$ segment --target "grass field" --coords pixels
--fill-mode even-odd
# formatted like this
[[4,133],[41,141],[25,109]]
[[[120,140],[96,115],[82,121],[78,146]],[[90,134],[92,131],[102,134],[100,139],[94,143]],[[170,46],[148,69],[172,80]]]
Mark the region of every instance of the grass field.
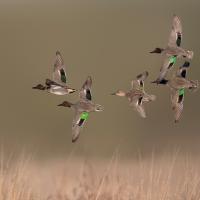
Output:
[[89,200],[174,200],[196,200],[200,199],[200,159],[175,151],[173,154],[167,153],[157,156],[153,153],[148,157],[144,157],[138,152],[138,156],[131,160],[125,160],[121,158],[118,153],[114,153],[110,160],[106,160],[86,159],[82,157],[78,159],[74,159],[72,155],[64,159],[57,159],[46,161],[37,161],[28,156],[20,156],[17,158],[13,156],[6,158],[2,155],[1,158],[0,183],[0,199],[3,200]]

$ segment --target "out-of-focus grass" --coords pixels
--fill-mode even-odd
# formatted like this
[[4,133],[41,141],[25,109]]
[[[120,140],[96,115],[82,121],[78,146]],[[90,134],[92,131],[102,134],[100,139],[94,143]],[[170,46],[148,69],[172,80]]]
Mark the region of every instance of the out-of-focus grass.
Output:
[[115,153],[110,160],[86,159],[75,159],[71,156],[70,158],[47,161],[38,161],[22,156],[17,159],[5,159],[1,154],[0,187],[0,199],[3,200],[89,200],[162,200],[200,200],[200,162],[194,157],[180,154],[177,151],[172,154],[167,153],[157,157],[153,152],[149,158],[143,158],[139,153],[137,158],[128,161],[121,159],[118,153]]

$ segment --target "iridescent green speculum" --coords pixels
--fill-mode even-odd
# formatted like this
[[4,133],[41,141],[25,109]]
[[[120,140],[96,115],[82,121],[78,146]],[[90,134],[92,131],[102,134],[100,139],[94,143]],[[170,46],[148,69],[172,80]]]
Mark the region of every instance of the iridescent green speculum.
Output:
[[182,96],[180,95],[184,96],[185,94],[185,89],[183,88],[181,89],[179,89],[179,96]]
[[170,63],[176,64],[175,63],[177,59],[177,57],[175,56],[171,56],[170,59]]
[[61,75],[61,81],[65,83],[66,83],[66,77],[63,75]]
[[82,113],[80,118],[84,120],[87,120],[89,116],[89,113],[88,112],[84,112]]
[[62,68],[60,71],[61,79],[61,81],[64,83],[66,83],[66,75],[64,70]]

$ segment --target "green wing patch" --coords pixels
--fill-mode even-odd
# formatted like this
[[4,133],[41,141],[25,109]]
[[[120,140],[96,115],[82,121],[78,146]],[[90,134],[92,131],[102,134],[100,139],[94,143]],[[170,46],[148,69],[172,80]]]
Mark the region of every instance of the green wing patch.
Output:
[[177,57],[175,56],[171,56],[170,59],[170,63],[175,64],[175,63],[177,59]]
[[87,112],[83,112],[80,117],[80,119],[85,120],[87,120],[89,116],[89,113]]
[[185,94],[185,89],[183,88],[181,89],[179,89],[179,96],[184,96]]
[[61,77],[61,81],[64,83],[66,83],[66,75],[64,70],[62,68],[60,71]]

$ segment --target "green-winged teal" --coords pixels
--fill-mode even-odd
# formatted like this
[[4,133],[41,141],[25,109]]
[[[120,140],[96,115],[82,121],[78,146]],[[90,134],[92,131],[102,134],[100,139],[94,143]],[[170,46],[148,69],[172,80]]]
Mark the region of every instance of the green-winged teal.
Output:
[[73,120],[72,127],[72,142],[75,142],[78,138],[80,134],[80,132],[85,122],[88,118],[90,112],[101,111],[103,110],[102,106],[98,104],[93,103],[91,100],[91,90],[92,80],[90,76],[89,76],[83,85],[80,91],[80,100],[76,103],[71,103],[67,101],[65,101],[57,106],[62,106],[71,108],[72,107],[75,111],[75,116]]
[[148,72],[146,71],[143,73],[138,75],[136,80],[133,80],[131,83],[132,89],[127,92],[121,91],[123,90],[119,90],[116,92],[111,94],[113,95],[126,97],[130,103],[130,106],[133,106],[140,115],[141,117],[146,118],[146,114],[145,112],[143,103],[153,101],[157,98],[156,97],[155,95],[151,95],[147,94],[144,90],[144,81],[147,77],[148,76]]
[[195,81],[186,79],[187,71],[190,65],[190,63],[186,61],[179,69],[175,75],[175,76],[171,77],[173,78],[169,80],[164,79],[160,82],[163,84],[165,84],[170,88],[171,92],[171,98],[172,108],[174,112],[175,122],[178,122],[180,118],[181,114],[183,110],[183,105],[185,93],[185,89],[187,88],[191,90],[195,90],[198,89],[198,81]]
[[66,80],[67,80],[66,76],[66,72],[64,62],[60,52],[58,50],[56,53],[56,59],[54,63],[53,74],[53,80],[47,79],[46,78],[45,86],[41,85],[43,84],[39,84],[36,86],[32,88],[34,89],[45,90],[53,94],[60,95],[65,95],[70,93],[74,93],[76,90],[71,88],[66,85]]
[[167,46],[165,49],[160,48],[156,48],[156,49],[150,52],[151,53],[161,53],[165,57],[164,60],[162,67],[161,67],[159,76],[156,81],[153,82],[159,84],[168,71],[175,63],[177,58],[183,57],[185,58],[192,59],[194,54],[193,51],[187,50],[181,47],[182,37],[182,27],[181,22],[178,16],[174,15],[172,25],[172,29],[169,38]]

